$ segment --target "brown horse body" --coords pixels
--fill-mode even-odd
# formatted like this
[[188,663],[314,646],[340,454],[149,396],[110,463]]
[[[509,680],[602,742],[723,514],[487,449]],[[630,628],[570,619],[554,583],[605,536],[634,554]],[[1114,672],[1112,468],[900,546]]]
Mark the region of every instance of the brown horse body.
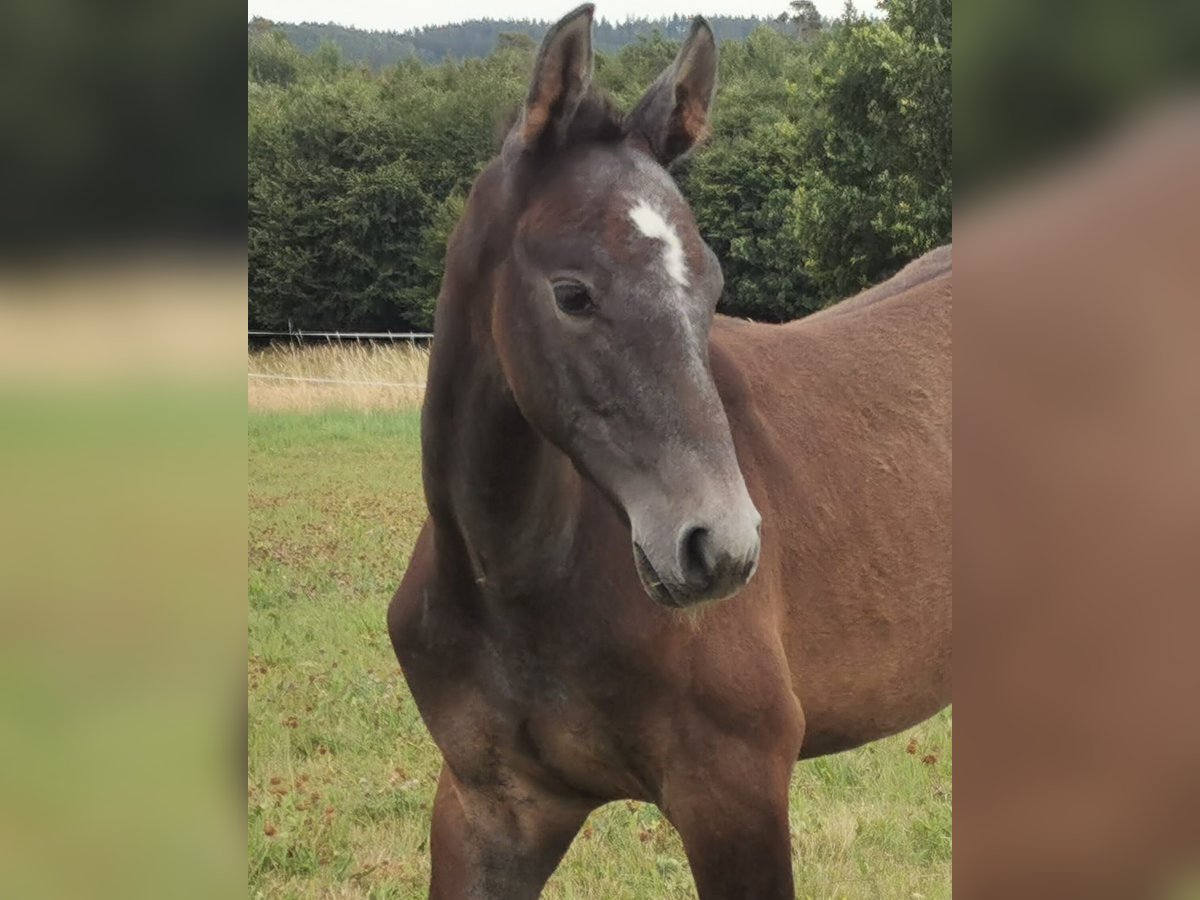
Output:
[[[608,801],[630,798],[656,803],[680,832],[702,898],[792,897],[787,782],[796,759],[850,748],[915,724],[950,702],[950,250],[931,253],[885,284],[801,322],[773,327],[708,316],[706,369],[721,404],[715,415],[677,432],[657,485],[673,467],[695,474],[687,434],[718,460],[725,421],[745,488],[723,476],[693,487],[739,509],[727,525],[713,511],[683,544],[685,576],[698,530],[701,575],[671,591],[651,536],[639,545],[640,511],[600,460],[544,425],[530,397],[529,372],[514,356],[537,348],[513,343],[540,328],[504,301],[512,245],[527,239],[529,210],[545,209],[520,190],[512,165],[499,159],[479,178],[449,252],[423,419],[425,485],[430,514],[388,614],[389,633],[418,707],[445,759],[432,821],[433,897],[536,897],[590,811]],[[696,500],[676,496],[669,514],[697,521]],[[744,549],[755,508],[762,516],[761,548]],[[658,459],[627,433],[622,458]],[[724,594],[735,580],[742,589],[729,599],[691,609],[670,608]],[[695,274],[704,262],[684,231],[684,258]],[[702,385],[671,394],[686,407],[703,401]],[[616,162],[639,150],[622,141],[603,151]],[[623,419],[597,400],[610,431]],[[628,240],[650,249],[664,246],[635,232]],[[568,318],[546,319],[576,329],[574,306]]]

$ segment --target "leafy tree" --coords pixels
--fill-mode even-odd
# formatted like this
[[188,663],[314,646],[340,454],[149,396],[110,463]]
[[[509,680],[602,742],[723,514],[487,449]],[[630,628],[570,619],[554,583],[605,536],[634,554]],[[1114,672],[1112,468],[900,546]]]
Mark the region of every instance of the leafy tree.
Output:
[[800,127],[784,119],[758,125],[740,139],[718,141],[696,158],[688,175],[687,193],[696,213],[700,230],[721,261],[726,289],[719,308],[724,313],[763,320],[786,321],[804,310],[819,308],[819,304],[806,304],[807,278],[798,261],[795,243],[787,229],[790,204],[803,152]]
[[341,52],[335,43],[324,41],[311,57],[310,68],[313,73],[321,77],[330,78],[337,75],[342,66]]
[[812,0],[791,0],[789,7],[791,11],[790,15],[786,14],[787,18],[795,27],[796,36],[802,40],[807,39],[823,28],[823,21],[817,8]]
[[[374,69],[380,69],[410,58],[433,64],[449,59],[460,61],[469,58],[484,58],[500,46],[501,35],[511,42],[514,35],[524,34],[536,45],[546,33],[550,22],[528,19],[502,19],[498,20],[476,20],[446,25],[421,27],[402,32],[364,30],[332,24],[303,23],[271,25],[282,31],[292,43],[304,53],[312,53],[323,41],[331,41],[339,47],[344,59],[354,63],[365,63]],[[690,17],[675,15],[661,18],[631,18],[619,23],[600,19],[595,22],[593,43],[598,51],[614,54],[638,38],[658,34],[669,41],[680,41],[687,33],[691,21]],[[709,22],[719,41],[742,39],[764,24],[784,30],[784,24],[753,16],[718,16],[709,17]],[[262,20],[256,19],[250,23],[251,32],[255,29]]]
[[412,163],[398,147],[396,128],[377,101],[378,85],[358,78],[345,78],[333,82],[309,81],[291,88],[251,94],[249,230],[250,288],[253,319],[263,326],[282,327],[289,321],[306,328],[383,327],[408,321],[397,305],[425,286],[409,249],[420,242],[431,204]]
[[299,51],[279,32],[274,30],[262,30],[261,25],[256,33],[252,33],[248,41],[248,72],[250,80],[262,84],[289,85],[295,81],[303,66],[303,58]]
[[648,36],[640,35],[618,53],[612,55],[598,54],[596,64],[596,80],[606,88],[624,109],[629,109],[662,71],[674,58],[679,46],[677,42],[667,40],[660,33],[656,32]]
[[533,54],[537,48],[537,42],[528,34],[521,32],[502,32],[497,36],[496,48],[497,52],[508,50],[516,50]]
[[[429,328],[443,268],[446,242],[462,212],[470,183],[496,150],[500,129],[526,90],[531,57],[544,23],[508,21],[419,30],[400,36],[328,26],[282,26],[257,18],[248,28],[248,152],[250,316],[256,326],[346,329]],[[724,313],[774,321],[794,318],[878,280],[950,235],[950,0],[884,0],[887,19],[868,20],[851,11],[830,26],[801,33],[784,23],[732,18],[712,19],[718,38],[726,28],[712,136],[707,146],[677,165],[675,174],[725,272]],[[691,20],[675,17],[597,24],[596,79],[627,109],[671,60]],[[815,25],[811,9],[799,0],[790,12]],[[303,37],[303,53],[281,31]],[[439,53],[437,65],[422,61],[429,52]]]
[[789,228],[801,251],[804,268],[822,299],[841,298],[898,270],[907,261],[949,239],[951,227],[951,113],[948,3],[944,0],[893,0],[887,6],[898,18],[872,22],[849,10],[831,40],[824,45],[814,68],[814,112],[807,144],[806,165],[793,199]]
[[804,141],[811,109],[809,51],[800,44],[768,29],[759,29],[744,42],[723,47],[721,82],[715,104],[714,134],[708,146],[698,151],[679,175],[684,192],[695,211],[700,229],[722,262],[726,289],[719,308],[723,313],[780,322],[820,307],[810,290],[793,234],[789,230],[790,203],[806,162]]

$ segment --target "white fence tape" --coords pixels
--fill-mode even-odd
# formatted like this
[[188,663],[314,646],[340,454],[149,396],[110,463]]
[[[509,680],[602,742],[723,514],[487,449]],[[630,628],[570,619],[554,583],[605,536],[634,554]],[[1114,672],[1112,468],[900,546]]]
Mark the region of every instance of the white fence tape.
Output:
[[425,383],[403,383],[379,381],[351,380],[329,378],[250,372],[247,377],[264,379],[316,383],[384,387],[425,388]]
[[363,339],[378,340],[417,340],[432,339],[434,335],[430,333],[414,333],[371,332],[307,331],[298,330],[290,331],[275,331],[249,330],[248,336],[271,337],[310,338],[320,338],[342,340],[359,340]]

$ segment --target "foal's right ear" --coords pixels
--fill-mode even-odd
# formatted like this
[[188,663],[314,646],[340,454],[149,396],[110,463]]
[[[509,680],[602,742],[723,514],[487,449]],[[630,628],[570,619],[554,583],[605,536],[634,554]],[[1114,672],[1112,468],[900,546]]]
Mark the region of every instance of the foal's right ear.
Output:
[[594,5],[587,2],[566,15],[547,32],[538,54],[529,90],[516,130],[517,140],[526,151],[548,148],[559,144],[590,85],[593,67],[593,55],[591,31]]

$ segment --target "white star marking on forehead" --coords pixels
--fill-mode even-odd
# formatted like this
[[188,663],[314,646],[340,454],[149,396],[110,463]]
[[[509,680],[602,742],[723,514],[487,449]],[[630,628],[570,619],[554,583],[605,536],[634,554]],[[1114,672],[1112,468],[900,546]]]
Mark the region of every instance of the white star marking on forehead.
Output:
[[688,281],[681,241],[674,227],[656,210],[644,200],[639,200],[628,214],[644,236],[663,241],[663,260],[669,275],[678,284],[684,287],[688,286]]

